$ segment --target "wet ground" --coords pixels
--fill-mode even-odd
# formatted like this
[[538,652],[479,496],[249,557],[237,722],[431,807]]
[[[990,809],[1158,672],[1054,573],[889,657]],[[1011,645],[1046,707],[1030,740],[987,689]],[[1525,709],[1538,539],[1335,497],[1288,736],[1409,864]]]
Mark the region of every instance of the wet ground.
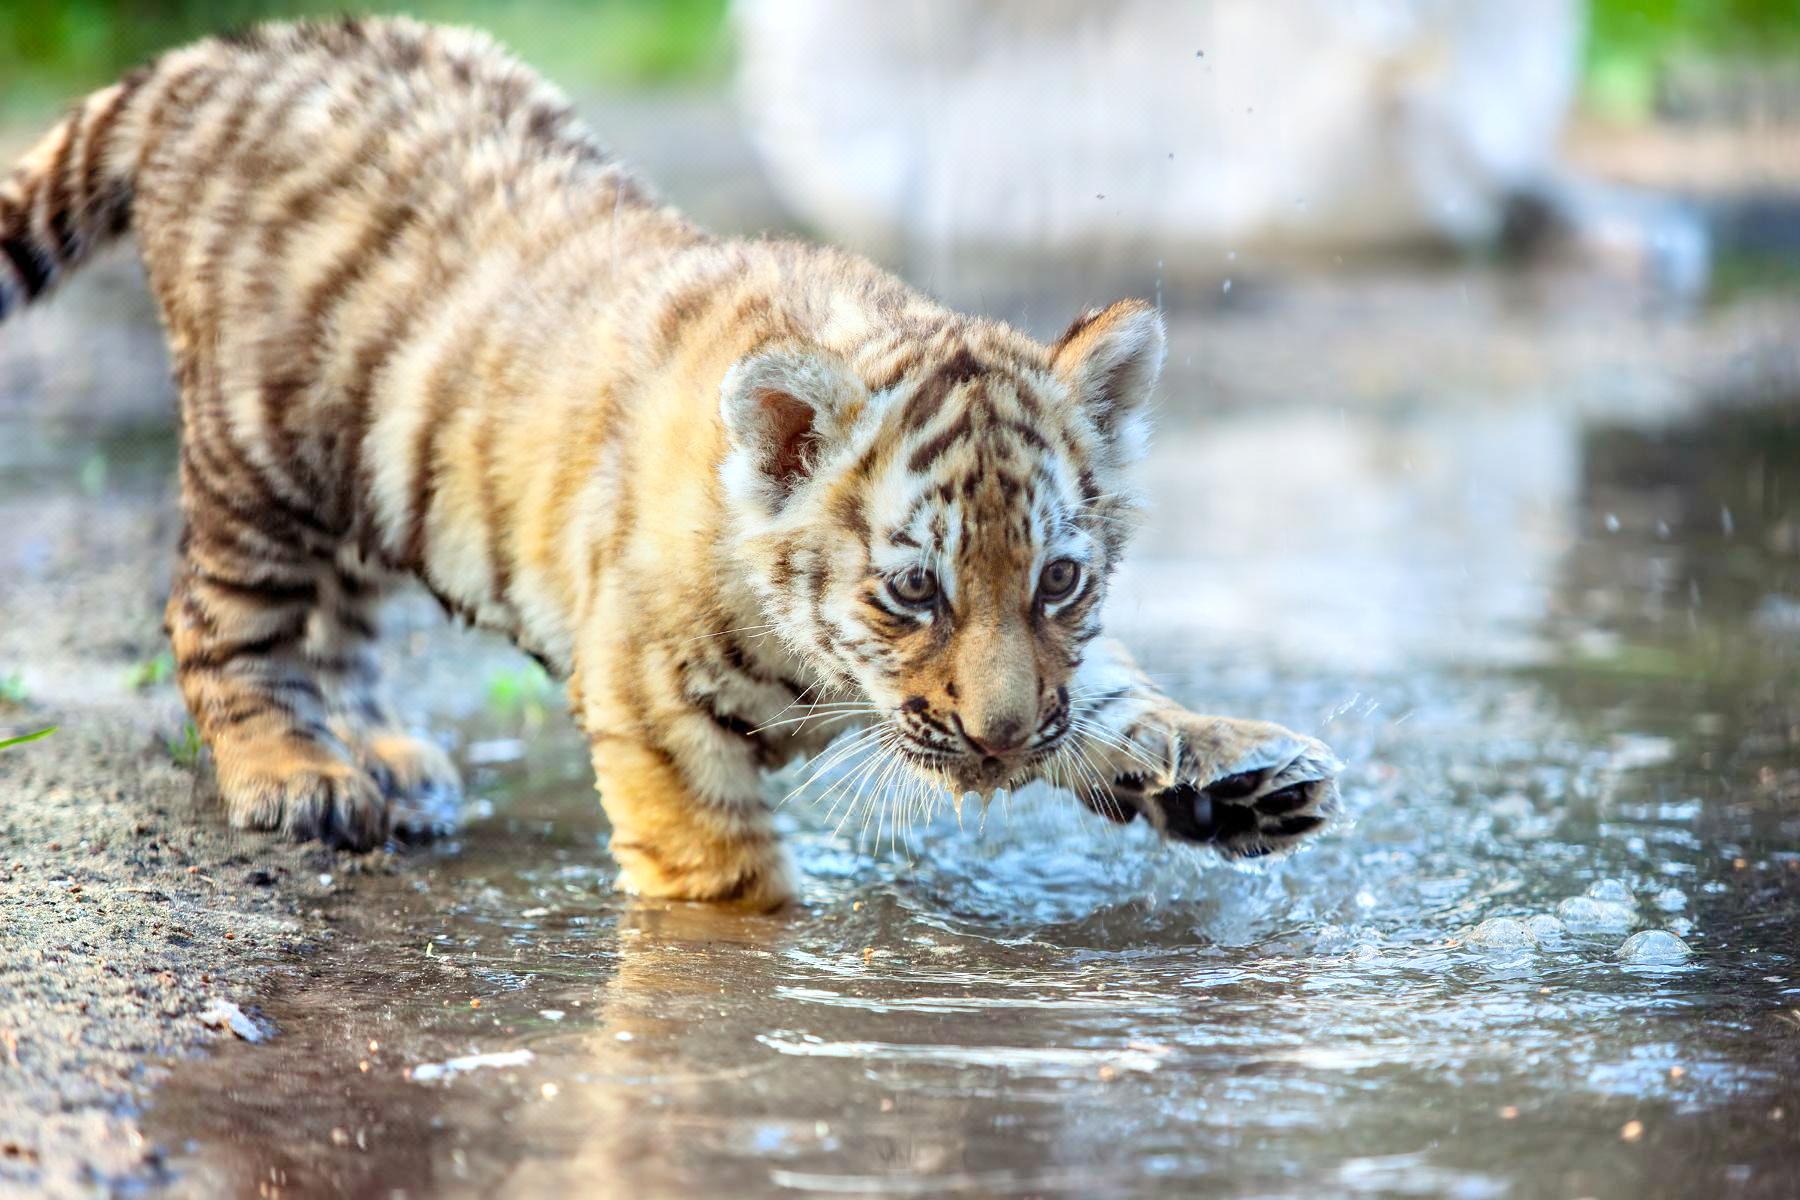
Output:
[[[1310,852],[1257,875],[1227,870],[1104,827],[1047,796],[910,828],[910,848],[854,820],[838,834],[800,794],[786,809],[808,883],[802,912],[755,920],[618,899],[577,745],[564,735],[464,742],[479,799],[462,837],[427,852],[370,863],[330,908],[336,946],[272,987],[262,1006],[282,1031],[268,1046],[235,1045],[173,1074],[147,1118],[183,1178],[232,1190],[530,1194],[1195,1195],[1791,1195],[1800,1177],[1800,683],[1800,406],[1778,395],[1746,409],[1711,409],[1644,425],[1524,411],[1472,438],[1474,414],[1240,416],[1164,440],[1188,484],[1165,486],[1144,556],[1122,618],[1180,696],[1272,716],[1327,735],[1349,759],[1347,825]],[[1392,513],[1230,530],[1213,555],[1195,550],[1224,516],[1258,509],[1216,495],[1242,462],[1313,441],[1325,458],[1394,457],[1376,495],[1344,500]],[[1293,605],[1254,596],[1264,636],[1230,632],[1235,579],[1275,593],[1324,554],[1335,585]],[[1307,663],[1303,647],[1354,631],[1337,659]]]
[[[190,759],[155,634],[171,526],[166,384],[131,272],[114,269],[1,335],[0,680],[19,674],[0,732],[60,721],[54,737],[0,756],[0,887],[9,927],[0,971],[1,1187],[252,1195],[1116,1195],[1791,1196],[1800,1185],[1800,389],[1792,339],[1800,304],[1776,294],[1678,314],[1484,271],[1241,280],[1230,303],[1176,309],[1161,436],[1148,468],[1154,515],[1113,603],[1112,623],[1173,693],[1196,706],[1280,720],[1329,739],[1346,759],[1346,822],[1308,852],[1258,873],[1237,871],[1101,823],[1048,794],[910,823],[831,819],[834,776],[776,781],[806,887],[798,912],[760,919],[619,898],[583,754],[548,687],[507,650],[444,628],[416,597],[392,613],[395,677],[412,712],[450,739],[472,784],[465,828],[438,846],[352,858],[225,833]],[[241,1005],[257,1043],[208,1031],[199,1014],[221,998]],[[1054,328],[1087,297],[1070,297],[1002,311]]]

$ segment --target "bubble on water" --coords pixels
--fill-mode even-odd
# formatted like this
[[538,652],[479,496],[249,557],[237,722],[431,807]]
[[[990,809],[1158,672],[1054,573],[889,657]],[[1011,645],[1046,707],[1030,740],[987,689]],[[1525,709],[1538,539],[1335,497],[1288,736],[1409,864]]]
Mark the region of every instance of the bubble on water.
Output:
[[1687,903],[1687,897],[1680,889],[1671,887],[1659,891],[1655,896],[1653,901],[1657,908],[1665,912],[1678,912],[1685,908]]
[[1578,933],[1623,932],[1629,930],[1636,917],[1632,908],[1624,904],[1583,896],[1565,899],[1556,907],[1556,915],[1570,931]]
[[1621,881],[1609,878],[1597,881],[1588,888],[1585,895],[1599,901],[1633,907],[1636,903],[1636,898],[1627,886]]
[[1531,915],[1526,922],[1527,928],[1540,944],[1554,945],[1565,941],[1568,932],[1563,922],[1556,917],[1545,913]]
[[1691,955],[1691,949],[1678,935],[1662,929],[1642,931],[1631,936],[1620,946],[1617,955],[1621,962],[1631,965],[1672,965],[1686,962]]
[[1498,917],[1484,920],[1466,938],[1468,946],[1484,949],[1511,950],[1535,947],[1539,940],[1524,920],[1508,917]]

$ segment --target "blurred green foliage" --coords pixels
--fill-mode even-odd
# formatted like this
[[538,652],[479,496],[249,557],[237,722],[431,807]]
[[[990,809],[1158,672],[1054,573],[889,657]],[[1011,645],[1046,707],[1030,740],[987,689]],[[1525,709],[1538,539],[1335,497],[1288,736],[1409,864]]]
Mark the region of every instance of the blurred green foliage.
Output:
[[[543,0],[525,5],[498,0],[416,0],[404,9],[423,20],[475,26],[489,31],[547,75],[568,87],[657,85],[721,75],[728,59],[724,0]],[[308,16],[335,17],[358,6],[283,0],[0,0],[0,103],[20,108],[58,101],[108,81],[161,50],[213,33],[269,20]]]
[[1800,0],[1589,0],[1589,32],[1585,65],[1585,91],[1588,104],[1604,116],[1638,121],[1653,114],[1661,76],[1673,65],[1684,60],[1800,61]]
[[[727,0],[540,0],[526,5],[497,0],[415,0],[405,10],[422,19],[486,28],[552,78],[570,88],[644,86],[718,78],[728,62]],[[290,0],[0,0],[0,107],[39,107],[100,85],[163,49],[210,33],[272,19],[337,15],[358,6]],[[1670,63],[1681,59],[1800,58],[1800,0],[1589,0],[1590,28],[1585,65],[1585,90],[1589,104],[1607,116],[1642,119],[1653,112],[1659,79]]]

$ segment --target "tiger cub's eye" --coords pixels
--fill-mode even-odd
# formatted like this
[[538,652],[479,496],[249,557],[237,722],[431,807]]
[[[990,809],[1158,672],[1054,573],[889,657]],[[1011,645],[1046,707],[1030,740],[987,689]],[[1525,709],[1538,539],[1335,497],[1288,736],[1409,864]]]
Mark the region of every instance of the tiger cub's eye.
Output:
[[1081,568],[1075,561],[1066,558],[1053,561],[1044,567],[1040,577],[1040,596],[1044,601],[1053,602],[1067,598],[1076,590],[1081,578]]
[[914,606],[924,606],[936,599],[939,589],[938,582],[932,573],[921,568],[915,568],[889,582],[888,587],[893,596],[903,603]]

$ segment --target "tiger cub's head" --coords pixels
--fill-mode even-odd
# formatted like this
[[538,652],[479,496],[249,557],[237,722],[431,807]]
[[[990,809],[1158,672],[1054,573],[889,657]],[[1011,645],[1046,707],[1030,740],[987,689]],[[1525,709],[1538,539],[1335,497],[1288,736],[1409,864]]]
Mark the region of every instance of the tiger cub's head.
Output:
[[1127,300],[1086,314],[1048,348],[1000,326],[970,321],[903,349],[898,381],[870,386],[842,356],[804,343],[764,349],[737,363],[723,380],[722,410],[730,448],[722,473],[748,571],[778,632],[841,691],[868,700],[889,724],[894,744],[924,775],[959,791],[986,791],[1020,781],[1071,733],[1071,677],[1099,626],[1100,604],[1132,523],[1135,504],[1126,471],[1146,440],[1146,405],[1165,356],[1163,322],[1149,304]]

